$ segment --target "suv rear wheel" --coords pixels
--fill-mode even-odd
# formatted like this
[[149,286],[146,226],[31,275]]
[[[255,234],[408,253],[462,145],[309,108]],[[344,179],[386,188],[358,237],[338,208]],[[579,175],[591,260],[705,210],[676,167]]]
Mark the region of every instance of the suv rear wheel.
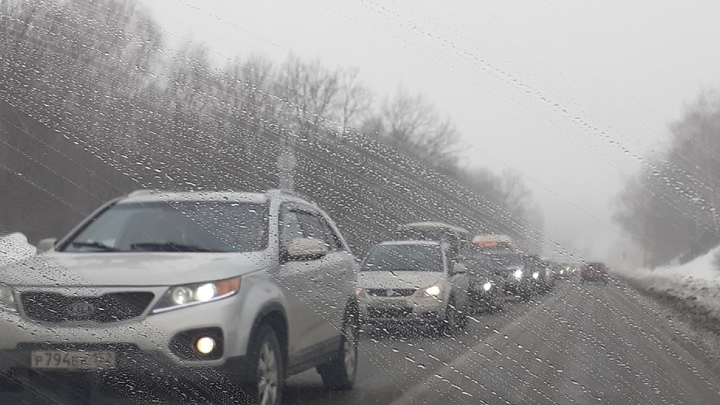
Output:
[[358,324],[354,317],[345,322],[337,355],[333,360],[323,365],[317,367],[317,371],[320,375],[324,385],[327,389],[338,390],[348,390],[353,387],[357,372],[359,332]]

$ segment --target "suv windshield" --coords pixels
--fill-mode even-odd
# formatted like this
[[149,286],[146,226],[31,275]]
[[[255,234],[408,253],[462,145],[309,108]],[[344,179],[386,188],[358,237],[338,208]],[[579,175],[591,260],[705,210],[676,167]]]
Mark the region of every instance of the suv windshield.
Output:
[[267,245],[267,205],[254,203],[203,201],[178,202],[124,203],[114,205],[89,222],[81,231],[63,245],[59,250],[67,252],[123,252],[140,251],[185,252],[247,252],[263,250]]
[[374,247],[369,253],[362,266],[361,271],[412,271],[435,272],[442,272],[443,268],[442,253],[440,247],[436,245],[383,245]]

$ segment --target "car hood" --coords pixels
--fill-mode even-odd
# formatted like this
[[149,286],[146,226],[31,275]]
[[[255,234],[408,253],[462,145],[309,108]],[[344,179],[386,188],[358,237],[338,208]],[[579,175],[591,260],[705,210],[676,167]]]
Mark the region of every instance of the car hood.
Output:
[[34,256],[0,268],[0,284],[15,286],[146,286],[175,285],[222,279],[253,272],[267,267],[267,252],[241,253],[211,253],[127,252],[77,253],[51,252],[45,254]]
[[364,288],[421,288],[433,285],[443,278],[443,273],[437,272],[398,271],[397,272],[379,271],[365,271],[359,273],[358,282],[358,286]]

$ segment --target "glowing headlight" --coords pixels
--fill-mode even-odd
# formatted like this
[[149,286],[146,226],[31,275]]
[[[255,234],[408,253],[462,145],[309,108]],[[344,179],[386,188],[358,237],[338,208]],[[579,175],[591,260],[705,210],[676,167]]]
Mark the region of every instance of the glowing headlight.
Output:
[[215,296],[217,289],[214,283],[208,283],[198,287],[195,292],[195,296],[198,301],[205,302],[209,301]]
[[439,295],[441,291],[439,286],[435,285],[432,286],[425,289],[425,294],[427,294],[429,296],[435,296]]
[[432,298],[436,297],[441,294],[442,290],[440,286],[436,285],[434,285],[429,287],[421,289],[418,292],[418,296],[424,298]]
[[225,280],[170,287],[165,295],[157,304],[152,312],[157,313],[188,306],[200,304],[229,297],[237,293],[240,288],[240,278],[236,278]]
[[539,275],[539,273],[538,272],[534,272],[532,275],[533,279],[538,279]]
[[523,271],[519,269],[514,271],[513,276],[517,279],[521,279],[523,276]]
[[489,282],[488,282],[483,285],[483,289],[486,291],[488,291],[492,288],[492,284]]

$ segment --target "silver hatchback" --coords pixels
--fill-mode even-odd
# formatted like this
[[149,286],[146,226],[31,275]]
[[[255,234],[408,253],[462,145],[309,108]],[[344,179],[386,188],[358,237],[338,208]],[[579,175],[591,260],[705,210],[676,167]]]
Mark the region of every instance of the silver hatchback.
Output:
[[12,376],[24,369],[37,371],[110,372],[117,370],[154,373],[199,372],[210,378],[222,377],[237,384],[261,404],[279,404],[285,376],[316,367],[328,389],[351,389],[357,372],[358,308],[354,292],[359,267],[334,222],[319,207],[297,196],[278,191],[264,193],[179,193],[140,191],[105,204],[59,241],[45,239],[40,245],[41,254],[0,269],[0,385],[12,384]]

